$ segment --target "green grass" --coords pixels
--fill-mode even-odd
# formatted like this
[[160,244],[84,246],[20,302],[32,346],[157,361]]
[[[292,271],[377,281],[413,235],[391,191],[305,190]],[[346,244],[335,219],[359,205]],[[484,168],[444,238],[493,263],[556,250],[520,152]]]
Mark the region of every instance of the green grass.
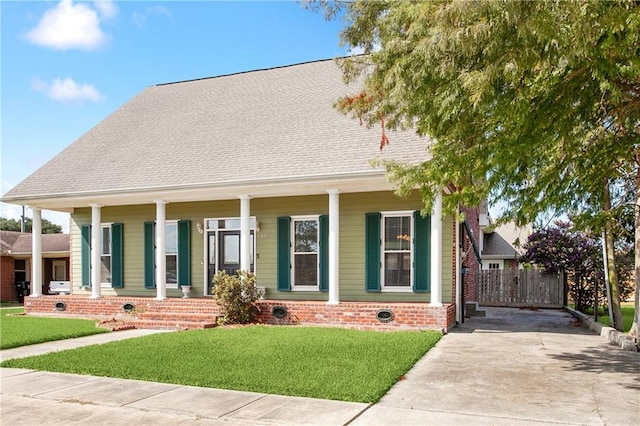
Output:
[[362,402],[377,402],[440,338],[440,333],[429,331],[376,332],[331,328],[309,327],[248,326],[237,328],[219,328],[160,334],[32,357],[5,361],[0,366],[122,378],[265,393]]
[[[624,302],[621,304],[621,308],[623,319],[623,332],[629,332],[633,321],[634,311],[634,303]],[[599,322],[607,326],[611,326],[609,317],[608,310],[604,309],[599,309],[598,314],[598,322]]]
[[108,330],[95,327],[95,321],[90,320],[52,318],[38,317],[18,315],[24,312],[24,308],[3,308],[0,312],[0,349],[8,349],[21,346],[46,342],[107,332]]

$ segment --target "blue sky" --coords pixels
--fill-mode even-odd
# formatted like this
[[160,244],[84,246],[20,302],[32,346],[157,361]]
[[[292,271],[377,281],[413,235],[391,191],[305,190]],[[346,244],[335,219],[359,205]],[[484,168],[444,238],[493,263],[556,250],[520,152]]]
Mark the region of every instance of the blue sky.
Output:
[[[1,194],[6,192],[147,86],[162,83],[199,78],[341,56],[348,52],[339,46],[339,33],[343,23],[339,20],[327,23],[321,14],[305,10],[298,2],[234,1],[225,2],[211,1],[185,2],[177,1],[78,1],[65,0],[43,2],[21,1],[0,1],[1,25]],[[45,211],[42,216],[68,229],[68,216]],[[18,219],[22,207],[1,204],[0,215]]]

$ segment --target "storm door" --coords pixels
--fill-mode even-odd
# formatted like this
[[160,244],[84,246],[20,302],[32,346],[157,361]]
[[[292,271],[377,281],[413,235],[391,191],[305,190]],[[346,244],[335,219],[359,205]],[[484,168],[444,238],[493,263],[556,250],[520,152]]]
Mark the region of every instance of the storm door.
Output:
[[[229,274],[235,274],[240,268],[240,222],[238,218],[229,218],[227,219],[209,219],[204,222],[207,223],[206,242],[207,272],[208,284],[206,288],[210,289],[213,277],[216,272],[224,270]],[[250,233],[250,271],[255,272],[255,235],[256,221],[252,216],[250,224],[251,228]]]
[[218,261],[219,265],[218,270],[223,270],[227,272],[227,274],[231,275],[235,274],[240,267],[240,231],[218,231],[219,241]]

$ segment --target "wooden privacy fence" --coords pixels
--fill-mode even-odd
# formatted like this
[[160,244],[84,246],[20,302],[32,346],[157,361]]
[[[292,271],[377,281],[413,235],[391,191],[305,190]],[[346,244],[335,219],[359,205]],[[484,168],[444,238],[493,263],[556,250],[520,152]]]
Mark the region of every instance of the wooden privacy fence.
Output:
[[563,274],[550,274],[534,269],[516,269],[514,270],[482,270],[479,275],[478,282],[478,300],[481,305],[490,306],[519,307],[561,308],[564,304],[565,296]]

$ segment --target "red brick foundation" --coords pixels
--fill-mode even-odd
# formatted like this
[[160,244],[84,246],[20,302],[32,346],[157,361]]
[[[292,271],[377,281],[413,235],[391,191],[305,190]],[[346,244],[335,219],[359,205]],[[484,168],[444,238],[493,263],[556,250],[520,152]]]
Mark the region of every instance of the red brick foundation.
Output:
[[[262,322],[269,324],[296,324],[338,326],[367,329],[383,329],[387,330],[410,329],[427,329],[447,331],[455,324],[455,305],[451,304],[440,307],[433,307],[426,303],[383,303],[361,302],[342,302],[336,305],[330,305],[325,302],[270,300],[260,302],[261,312],[258,319]],[[382,309],[392,311],[393,317],[391,321],[383,322],[377,319],[377,313]],[[273,314],[274,307],[285,307],[288,314],[282,319],[276,318]]]
[[[337,326],[366,329],[395,330],[406,329],[429,329],[447,332],[455,323],[455,304],[446,304],[441,307],[433,307],[426,303],[392,303],[342,302],[336,305],[330,305],[324,302],[273,300],[258,301],[260,311],[259,322],[267,324],[293,324]],[[205,328],[214,326],[218,313],[218,306],[212,298],[194,298],[184,299],[172,298],[163,300],[141,297],[104,297],[97,299],[92,299],[87,296],[64,295],[56,296],[25,297],[25,311],[29,314],[122,321],[139,328],[162,328],[166,329]],[[391,321],[385,322],[377,319],[377,313],[383,309],[391,311],[393,315]],[[282,319],[277,319],[272,313],[274,307],[286,307],[287,315]],[[123,306],[128,303],[133,304],[136,309],[131,313],[125,312]],[[64,303],[64,310],[56,309],[58,303]]]

